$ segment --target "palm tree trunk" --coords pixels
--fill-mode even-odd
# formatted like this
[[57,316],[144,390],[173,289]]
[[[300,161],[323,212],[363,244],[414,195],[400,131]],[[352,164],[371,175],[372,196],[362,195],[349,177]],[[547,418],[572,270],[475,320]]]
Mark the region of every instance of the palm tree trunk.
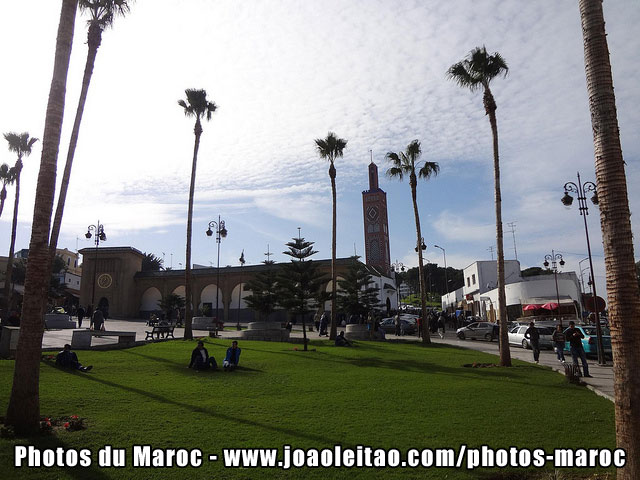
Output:
[[418,267],[419,271],[419,280],[421,300],[422,330],[422,341],[423,345],[431,344],[427,319],[426,298],[426,293],[425,282],[423,272],[423,258],[421,246],[422,242],[422,238],[417,201],[417,181],[415,173],[411,173],[410,180],[411,193],[412,197],[414,212],[416,226],[417,240],[416,247],[417,245],[419,263]]
[[22,163],[19,158],[16,163],[15,192],[14,210],[13,215],[11,236],[10,243],[10,247],[7,264],[5,275],[4,294],[4,301],[6,305],[7,313],[12,307],[13,294],[11,286],[12,286],[12,276],[15,248],[15,244],[17,229],[17,222],[19,202],[20,186],[20,176],[22,167]]
[[626,465],[616,473],[619,480],[634,480],[640,478],[640,371],[640,294],[636,277],[633,241],[628,200],[626,176],[620,141],[610,61],[601,0],[580,0],[579,4],[582,22],[586,78],[594,139],[596,179],[604,248],[612,345],[614,360],[614,390],[617,446],[626,450]]
[[51,232],[49,244],[50,257],[52,265],[55,258],[57,246],[68,188],[73,161],[78,140],[80,127],[89,87],[97,53],[101,40],[102,30],[94,24],[91,24],[88,33],[88,50],[83,77],[82,86],[70,139],[64,172],[61,182],[59,195]]
[[336,172],[333,162],[331,162],[329,170],[329,175],[331,179],[332,197],[332,254],[331,269],[332,287],[331,310],[330,340],[335,340],[337,333],[337,325],[336,318],[337,314],[336,307],[336,269],[335,271],[336,256],[336,186],[335,182]]
[[192,227],[193,206],[197,160],[199,146],[202,129],[199,116],[197,118],[194,130],[195,138],[191,176],[188,208],[187,231],[185,269],[185,297],[186,297],[184,338],[189,340],[193,339],[192,330],[193,304],[192,300],[193,298],[191,280],[191,249]]
[[506,367],[511,367],[511,359],[508,338],[508,324],[505,288],[504,254],[503,241],[503,231],[501,209],[501,195],[497,121],[495,113],[497,108],[492,93],[487,85],[484,92],[484,101],[485,109],[489,117],[492,132],[493,142],[494,164],[495,202],[496,224],[497,269],[498,285],[498,316],[500,328],[499,344],[500,352],[500,365]]
[[20,333],[17,349],[12,390],[4,424],[12,425],[19,435],[39,432],[40,409],[39,400],[39,375],[43,327],[43,305],[42,298],[46,293],[49,282],[47,275],[49,261],[48,248],[49,230],[54,200],[57,158],[60,140],[64,109],[67,76],[71,51],[78,0],[63,0],[56,44],[55,61],[46,114],[41,161],[37,184],[25,284]]

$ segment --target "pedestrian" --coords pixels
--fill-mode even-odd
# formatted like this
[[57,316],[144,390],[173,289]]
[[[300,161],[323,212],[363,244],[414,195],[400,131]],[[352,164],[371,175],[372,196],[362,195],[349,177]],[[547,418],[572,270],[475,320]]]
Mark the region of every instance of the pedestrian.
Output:
[[438,319],[437,325],[438,329],[438,333],[441,339],[444,339],[445,333],[445,319],[442,313]]
[[78,320],[78,328],[82,328],[82,321],[85,315],[85,311],[83,307],[81,305],[77,308],[76,312]]
[[104,316],[102,310],[98,308],[93,314],[92,321],[93,329],[97,331],[102,330],[104,325]]
[[552,336],[552,340],[554,343],[554,348],[556,352],[558,361],[565,363],[564,351],[566,339],[565,335],[562,330],[562,325],[558,324]]
[[396,314],[394,318],[395,332],[395,336],[397,336],[401,335],[401,322],[399,314]]
[[570,343],[570,349],[574,365],[578,366],[578,359],[580,359],[583,367],[584,377],[590,377],[586,356],[582,343],[584,336],[580,330],[575,327],[575,322],[571,321],[569,323],[569,327],[565,333],[565,337]]
[[539,332],[535,326],[534,322],[530,322],[529,327],[524,334],[524,338],[528,340],[533,352],[533,357],[536,364],[540,363],[539,362],[540,349],[539,346]]
[[323,312],[323,313],[320,319],[319,334],[319,336],[328,336],[327,332],[328,322],[328,316],[326,312]]

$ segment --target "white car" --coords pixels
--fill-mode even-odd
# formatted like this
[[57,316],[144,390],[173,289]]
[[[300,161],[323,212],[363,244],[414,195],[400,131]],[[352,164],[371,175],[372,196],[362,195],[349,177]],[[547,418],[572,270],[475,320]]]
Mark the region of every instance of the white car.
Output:
[[[529,326],[525,325],[520,325],[512,328],[508,334],[509,344],[521,345],[525,349],[531,349],[530,341],[523,337]],[[536,326],[536,328],[540,334],[539,343],[540,348],[546,348],[553,349],[553,344],[552,338],[553,332],[553,328],[544,326]]]

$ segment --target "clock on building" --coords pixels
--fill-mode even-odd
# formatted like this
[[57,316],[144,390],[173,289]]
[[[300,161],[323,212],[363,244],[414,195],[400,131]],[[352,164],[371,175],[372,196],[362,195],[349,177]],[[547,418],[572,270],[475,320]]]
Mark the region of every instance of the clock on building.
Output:
[[112,284],[112,278],[110,275],[105,273],[98,276],[97,283],[99,287],[104,289],[109,288]]

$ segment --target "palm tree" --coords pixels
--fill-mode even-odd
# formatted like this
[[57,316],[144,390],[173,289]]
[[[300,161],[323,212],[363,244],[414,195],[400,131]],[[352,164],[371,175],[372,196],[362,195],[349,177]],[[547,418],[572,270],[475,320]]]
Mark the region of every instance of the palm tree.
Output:
[[79,132],[84,109],[98,49],[101,43],[102,31],[112,25],[115,17],[119,15],[124,16],[129,10],[128,0],[79,0],[79,9],[88,13],[90,17],[88,21],[88,36],[87,40],[88,50],[83,77],[81,91],[77,106],[76,115],[70,138],[65,167],[62,178],[58,200],[49,242],[49,247],[51,259],[55,258],[59,235],[74,156],[79,136]]
[[71,51],[78,0],[63,0],[56,42],[55,60],[45,120],[41,160],[36,189],[34,210],[20,326],[20,334],[17,347],[12,388],[4,424],[13,426],[16,434],[33,434],[39,431],[40,410],[39,399],[39,379],[44,311],[42,298],[46,293],[50,279],[48,275],[51,263],[48,253],[49,231],[54,200],[57,158],[62,126],[67,76]]
[[332,196],[332,251],[331,274],[332,287],[331,298],[331,310],[330,339],[335,340],[337,332],[336,316],[337,312],[336,307],[336,272],[335,268],[336,258],[336,185],[335,183],[336,171],[334,163],[336,159],[343,156],[343,151],[347,144],[347,140],[337,138],[333,132],[329,132],[326,138],[315,140],[317,151],[321,158],[327,159],[330,163],[329,172],[329,176],[331,180]]
[[191,287],[191,247],[193,204],[197,159],[201,135],[203,131],[201,124],[201,118],[205,117],[208,122],[213,114],[217,108],[216,104],[207,100],[207,94],[205,90],[187,89],[185,92],[187,99],[178,101],[178,103],[184,110],[186,116],[196,118],[194,129],[195,138],[192,165],[189,196],[187,224],[187,229],[185,271],[185,293],[186,299],[184,339],[193,339],[191,328],[193,303]]
[[485,111],[489,118],[493,139],[496,230],[498,293],[498,315],[500,326],[500,360],[501,366],[511,366],[511,360],[508,340],[507,323],[508,319],[506,305],[502,215],[501,208],[500,168],[499,163],[497,118],[495,113],[497,106],[490,88],[491,81],[500,75],[506,76],[508,69],[506,62],[497,52],[492,55],[487,54],[485,46],[473,49],[467,58],[451,66],[447,72],[449,79],[458,83],[461,87],[469,88],[472,92],[483,88],[483,100]]
[[12,167],[5,163],[0,166],[0,182],[2,182],[2,188],[0,192],[0,216],[2,214],[7,193],[6,186],[12,184],[15,180],[14,171]]
[[609,315],[612,335],[615,408],[617,446],[625,450],[627,462],[617,473],[618,480],[640,479],[640,410],[637,403],[640,390],[640,322],[640,294],[636,277],[636,270],[625,169],[620,140],[610,60],[601,0],[580,0],[579,4],[582,23],[586,77],[594,139],[596,179],[606,266]]
[[422,326],[423,331],[422,340],[423,344],[431,344],[430,339],[427,319],[426,298],[426,291],[423,262],[422,247],[422,238],[418,208],[417,201],[417,177],[427,180],[439,173],[439,165],[435,162],[425,162],[416,174],[416,169],[419,165],[418,160],[421,155],[421,146],[419,140],[414,140],[407,147],[406,151],[398,153],[391,152],[387,153],[386,158],[394,165],[387,170],[387,176],[401,180],[403,179],[404,175],[409,175],[409,180],[414,211],[417,238],[416,249],[418,253],[418,267],[420,291],[421,298]]
[[13,265],[13,260],[17,227],[18,210],[20,191],[20,176],[23,165],[22,158],[30,155],[33,144],[39,139],[28,136],[30,135],[26,132],[19,134],[12,132],[4,133],[4,137],[7,141],[9,145],[9,150],[17,154],[17,159],[15,165],[12,170],[15,183],[15,196],[13,218],[9,253],[5,276],[4,295],[4,300],[7,310],[11,304],[11,280],[10,282]]

